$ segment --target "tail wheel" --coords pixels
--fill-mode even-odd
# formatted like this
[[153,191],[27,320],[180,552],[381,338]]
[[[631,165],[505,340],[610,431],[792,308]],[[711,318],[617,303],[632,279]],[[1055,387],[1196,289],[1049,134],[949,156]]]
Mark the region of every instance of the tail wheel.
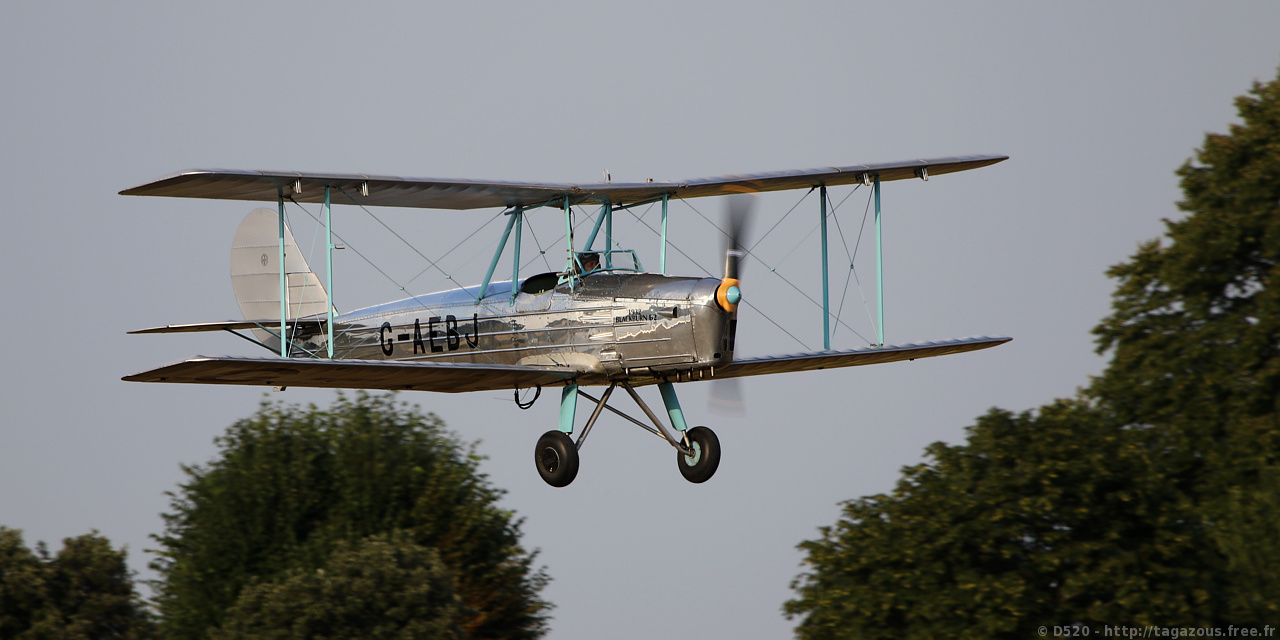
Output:
[[685,479],[693,483],[701,483],[710,479],[717,470],[721,454],[720,445],[717,437],[712,430],[706,427],[700,426],[689,430],[686,435],[693,455],[687,455],[678,451],[678,465],[681,473]]
[[579,458],[577,450],[571,438],[560,430],[549,431],[539,438],[535,451],[535,461],[539,474],[546,483],[554,487],[563,487],[569,485],[576,477],[579,467]]

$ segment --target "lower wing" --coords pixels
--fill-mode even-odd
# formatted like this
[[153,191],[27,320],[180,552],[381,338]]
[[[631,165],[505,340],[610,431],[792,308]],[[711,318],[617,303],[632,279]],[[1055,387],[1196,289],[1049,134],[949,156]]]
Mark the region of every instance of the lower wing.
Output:
[[795,354],[734,359],[731,364],[716,368],[714,378],[727,378],[876,364],[962,353],[989,348],[1011,341],[1010,337],[972,337],[954,340],[915,343],[904,345],[826,351]]
[[122,378],[124,381],[300,387],[459,392],[502,390],[539,385],[554,385],[581,375],[580,371],[570,368],[558,369],[514,365],[451,363],[425,363],[394,361],[297,359],[198,356],[184,361]]
[[[270,386],[462,392],[553,386],[581,377],[584,372],[574,367],[535,367],[519,365],[353,360],[299,359],[198,356],[181,362],[125,377],[123,381]],[[727,378],[885,363],[981,350],[1009,342],[1011,337],[980,337],[936,342],[736,359],[731,364],[715,369],[714,378]],[[645,376],[635,382],[646,384],[659,381]]]

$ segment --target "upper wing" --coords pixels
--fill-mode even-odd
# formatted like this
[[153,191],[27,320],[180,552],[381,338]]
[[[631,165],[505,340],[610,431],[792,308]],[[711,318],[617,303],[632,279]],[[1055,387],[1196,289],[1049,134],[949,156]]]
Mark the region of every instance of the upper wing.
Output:
[[906,345],[864,348],[736,359],[731,364],[716,369],[714,378],[726,378],[877,364],[960,353],[990,348],[1011,341],[1008,337],[975,337],[947,341],[915,343]]
[[878,176],[881,182],[937,175],[979,168],[1003,161],[1007,156],[978,155],[724,176],[673,182],[574,184],[557,183],[500,182],[344,174],[224,170],[189,170],[119,192],[123,195],[163,196],[274,202],[283,195],[299,202],[323,203],[325,186],[330,186],[332,203],[459,210],[500,207],[535,206],[569,198],[570,205],[607,200],[615,205],[647,201],[663,197],[687,198],[853,184]]
[[422,363],[395,361],[295,359],[198,356],[184,361],[122,378],[126,381],[302,387],[459,392],[499,390],[557,384],[578,376],[581,372],[571,369],[548,369],[515,365],[444,363]]

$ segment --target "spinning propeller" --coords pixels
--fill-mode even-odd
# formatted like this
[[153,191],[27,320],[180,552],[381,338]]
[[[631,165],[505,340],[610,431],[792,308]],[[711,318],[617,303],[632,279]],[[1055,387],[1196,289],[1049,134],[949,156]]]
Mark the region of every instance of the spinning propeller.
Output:
[[[724,225],[725,241],[724,245],[725,261],[724,277],[717,291],[717,300],[724,310],[735,313],[742,298],[740,283],[747,251],[746,247],[748,231],[754,214],[755,200],[752,196],[739,195],[729,197],[725,208]],[[739,380],[734,378],[720,380],[714,380],[709,399],[711,408],[717,413],[740,418],[746,413]],[[731,321],[730,342],[736,353],[736,317]]]
[[734,312],[741,299],[741,292],[739,285],[742,263],[746,255],[745,239],[754,207],[754,200],[749,196],[730,196],[725,212],[725,250],[725,274],[721,284],[717,291],[717,300],[726,311]]

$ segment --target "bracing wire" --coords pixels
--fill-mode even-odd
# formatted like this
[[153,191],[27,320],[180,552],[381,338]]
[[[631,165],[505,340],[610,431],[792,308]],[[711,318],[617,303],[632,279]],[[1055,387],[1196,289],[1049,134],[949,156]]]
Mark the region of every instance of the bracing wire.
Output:
[[800,206],[814,190],[812,187],[808,192],[797,201],[779,221],[774,224],[766,234],[765,234],[752,245],[751,249],[753,249],[757,246],[768,236]]
[[[822,305],[806,292],[779,272],[778,270],[794,252],[808,240],[817,230],[819,225],[815,224],[805,236],[780,260],[773,267],[753,253],[749,248],[746,253],[754,259],[821,311]],[[776,229],[790,214],[796,210],[813,191],[812,188],[794,204],[782,218],[776,223],[759,239],[751,247],[757,246]],[[685,200],[681,200],[692,210],[727,237],[727,233]],[[836,321],[838,326],[842,324],[860,338],[867,341],[858,331],[837,317]]]
[[535,245],[538,249],[538,254],[521,266],[522,270],[537,261],[539,257],[543,260],[548,272],[553,271],[550,265],[549,261],[546,257],[546,251],[542,246],[536,235],[536,232],[533,225],[528,225],[528,229],[534,241]]
[[[308,252],[308,261],[315,259],[315,254],[320,237],[320,225],[314,226],[312,242]],[[305,296],[307,288],[303,287],[303,298],[298,301],[297,306],[294,312],[294,317],[300,317],[302,306],[306,303]],[[300,323],[295,322],[290,329],[288,340],[289,343],[293,343],[299,329]],[[288,223],[288,214],[286,210],[286,225],[292,228]],[[328,255],[325,260],[329,260]],[[328,290],[325,295],[329,295]]]
[[[494,221],[498,219],[504,212],[500,211],[491,217],[474,230],[467,236],[460,241],[452,248],[440,257],[439,260],[443,260],[481,231],[486,228]],[[411,282],[432,268],[429,265],[407,281]]]
[[[449,281],[459,285],[453,276],[424,254],[420,250],[356,200],[344,190],[338,189],[341,193],[398,239],[415,253],[428,263],[429,267],[437,270]],[[483,224],[464,240],[453,247],[455,249],[498,217],[496,215]],[[406,285],[430,269],[424,269],[404,284]],[[453,248],[439,259],[442,260],[453,252]],[[405,286],[400,286],[400,290],[405,290]],[[483,296],[483,292],[480,292],[479,296]]]
[[[769,322],[794,340],[806,350],[810,350],[805,342],[801,340],[784,327],[774,320],[762,310],[744,299],[740,304],[744,304],[758,313]],[[668,245],[709,277],[715,277],[712,273],[690,256],[677,245],[668,240]],[[659,232],[653,229],[650,225],[635,214],[631,209],[626,210],[641,224],[655,234],[660,236]]]
[[858,236],[850,263],[850,270],[853,271],[858,288],[869,323],[874,327],[876,323],[872,316],[869,303],[865,294],[865,290],[862,285],[853,266],[857,253],[858,249],[861,245],[861,239],[866,227],[866,223],[869,213],[874,192],[870,192],[864,209],[864,213],[860,227]]
[[[338,189],[341,193],[425,261],[427,266],[402,284],[336,233],[333,236],[400,290],[407,292],[406,287],[428,271],[435,269],[447,280],[459,285],[452,275],[439,265],[442,261],[502,216],[507,211],[500,211],[485,221],[447,252],[434,261],[344,190]],[[830,215],[834,218],[841,241],[850,265],[835,318],[837,329],[842,325],[860,338],[867,339],[842,319],[843,307],[846,301],[851,277],[857,283],[864,307],[870,320],[870,309],[854,264],[865,228],[870,204],[869,200],[855,244],[851,251],[836,212],[858,188],[858,185],[838,203],[833,206]],[[816,226],[773,266],[755,254],[754,250],[789,218],[792,213],[807,199],[814,189],[810,189],[764,234],[757,239],[745,252],[816,307],[821,308],[821,304],[778,270],[801,245],[811,237],[816,230]],[[661,235],[644,218],[654,208],[651,204],[640,212],[626,208],[635,220],[621,237],[626,237],[641,225],[656,236]],[[553,271],[544,248],[532,224],[527,228],[539,252],[521,266],[525,269],[541,258],[549,271]],[[749,301],[742,302],[807,350],[807,344]],[[595,218],[570,206],[571,228],[576,232],[585,224],[595,222]],[[715,277],[711,272],[676,244],[668,241],[667,245],[709,277]],[[727,237],[727,232],[685,199],[679,199],[721,234]],[[322,224],[318,217],[290,197],[292,202],[318,224]],[[623,248],[620,240],[612,239],[610,250]],[[566,234],[562,233],[547,246],[551,247],[565,239]],[[312,254],[317,240],[313,238]]]
[[[871,319],[870,310],[866,299],[865,292],[857,275],[855,265],[857,252],[860,246],[862,234],[865,229],[867,211],[864,210],[864,215],[857,239],[851,252],[841,224],[836,213],[861,185],[856,185],[840,202],[832,207],[830,215],[834,221],[849,263],[849,268],[842,291],[840,300],[835,317],[837,324],[832,331],[832,337],[835,336],[836,331],[843,322],[841,321],[844,304],[847,298],[848,288],[851,275],[856,283],[871,325],[875,327],[875,321]],[[863,340],[869,340],[856,331],[853,333]],[[868,195],[868,209],[872,193]]]
[[[404,287],[394,278],[379,267],[370,259],[339,235],[336,231],[332,236],[340,241],[346,247],[366,262],[370,266],[376,270],[400,290],[404,290]],[[323,222],[299,203],[291,198],[289,200],[310,217],[313,221],[322,226]]]
[[[366,263],[399,289],[404,291],[404,287],[399,284],[393,277],[382,269],[370,259],[335,232],[332,236],[359,257]],[[323,226],[323,222],[315,215],[291,197],[288,200],[302,211],[318,225]],[[345,330],[336,335],[346,333]],[[332,306],[332,299],[328,302]],[[354,346],[350,349],[354,350]]]

